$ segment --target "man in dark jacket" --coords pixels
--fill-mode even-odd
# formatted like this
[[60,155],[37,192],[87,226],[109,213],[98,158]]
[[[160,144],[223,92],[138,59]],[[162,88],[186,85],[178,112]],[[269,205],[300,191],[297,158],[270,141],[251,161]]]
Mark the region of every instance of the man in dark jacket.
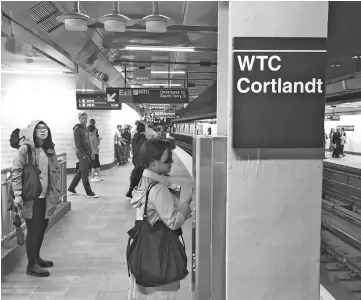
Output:
[[74,138],[76,150],[76,155],[79,160],[79,167],[75,174],[73,179],[68,189],[69,192],[73,194],[77,194],[75,189],[81,179],[82,179],[85,191],[88,197],[99,198],[92,190],[89,181],[88,177],[89,173],[91,159],[94,159],[91,148],[89,140],[89,132],[86,126],[87,122],[87,114],[84,112],[78,115],[80,123],[75,125],[73,129]]

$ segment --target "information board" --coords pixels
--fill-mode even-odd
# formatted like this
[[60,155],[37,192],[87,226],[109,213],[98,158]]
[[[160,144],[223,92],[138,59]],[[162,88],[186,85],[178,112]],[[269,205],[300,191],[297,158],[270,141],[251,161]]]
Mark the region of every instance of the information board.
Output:
[[142,103],[163,104],[184,103],[188,103],[188,89],[157,89],[151,88],[153,89],[135,88],[111,88],[107,89],[107,95],[109,89],[113,92],[118,89],[119,98],[120,103]]
[[118,99],[113,98],[109,98],[106,94],[83,94],[77,93],[76,96],[77,110],[121,110],[122,106]]
[[336,129],[341,128],[342,130],[342,127],[344,131],[354,131],[354,125],[338,125],[337,124]]
[[325,121],[338,121],[340,120],[340,116],[338,115],[334,115],[332,116],[325,116]]
[[325,83],[327,38],[276,38],[234,37],[233,43],[233,148],[323,148],[324,137]]

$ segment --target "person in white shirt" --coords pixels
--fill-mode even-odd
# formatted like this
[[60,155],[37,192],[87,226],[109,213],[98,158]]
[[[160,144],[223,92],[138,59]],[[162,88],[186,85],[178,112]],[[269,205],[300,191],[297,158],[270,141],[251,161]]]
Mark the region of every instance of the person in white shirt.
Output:
[[148,140],[158,137],[158,135],[153,129],[153,124],[149,123],[145,124],[146,126],[146,130],[145,135]]

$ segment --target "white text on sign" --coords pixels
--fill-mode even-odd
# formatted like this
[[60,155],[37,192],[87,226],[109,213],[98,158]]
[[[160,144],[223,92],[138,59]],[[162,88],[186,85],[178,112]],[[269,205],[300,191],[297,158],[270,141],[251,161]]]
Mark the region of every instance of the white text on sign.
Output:
[[[282,77],[276,78],[272,78],[271,80],[262,82],[258,81],[252,81],[246,77],[240,77],[237,82],[237,90],[243,94],[250,92],[257,94],[260,93],[289,94],[297,94],[301,93],[314,94],[323,94],[322,85],[322,79],[312,78],[312,80],[306,82],[300,81],[284,81]],[[264,71],[279,72],[282,68],[282,60],[280,56],[276,55],[269,56],[265,55],[238,55],[237,58],[239,67],[241,71],[252,71],[255,66],[255,62],[259,60],[259,70]]]

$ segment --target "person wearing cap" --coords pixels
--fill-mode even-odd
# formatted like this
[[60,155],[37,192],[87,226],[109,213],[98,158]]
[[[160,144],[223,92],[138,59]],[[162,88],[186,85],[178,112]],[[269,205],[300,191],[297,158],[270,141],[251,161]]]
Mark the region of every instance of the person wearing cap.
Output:
[[75,195],[77,194],[75,190],[81,178],[82,179],[85,191],[88,197],[99,198],[92,190],[89,181],[88,177],[89,173],[91,160],[95,158],[94,154],[92,154],[92,151],[89,138],[89,132],[86,126],[88,115],[84,112],[79,112],[78,117],[80,122],[73,127],[74,140],[76,149],[76,155],[79,161],[79,167],[75,174],[71,183],[68,189],[69,192]]

